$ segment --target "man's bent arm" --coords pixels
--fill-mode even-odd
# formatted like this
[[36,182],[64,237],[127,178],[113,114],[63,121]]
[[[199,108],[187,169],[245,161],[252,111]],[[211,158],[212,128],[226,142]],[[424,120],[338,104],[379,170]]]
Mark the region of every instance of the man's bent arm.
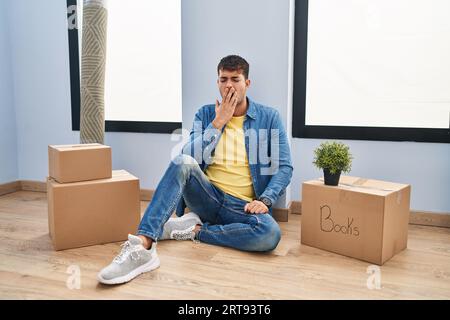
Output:
[[190,134],[189,141],[183,146],[182,153],[188,155],[192,156],[201,165],[205,161],[207,162],[211,160],[211,154],[217,144],[222,133],[222,131],[214,127],[212,122],[205,128],[203,128],[203,118],[205,110],[204,111],[205,107],[199,109],[195,115],[193,125]]
[[[270,199],[273,205],[274,204],[291,181],[293,171],[293,167],[291,161],[291,155],[286,132],[280,118],[280,117],[277,111],[272,129],[275,129],[275,136],[271,138],[272,148],[272,152],[274,148],[279,148],[278,157],[274,158],[273,153],[271,156],[271,167],[275,168],[276,172],[272,177],[264,192],[259,197],[265,197]],[[271,170],[268,168],[260,168],[263,170]]]

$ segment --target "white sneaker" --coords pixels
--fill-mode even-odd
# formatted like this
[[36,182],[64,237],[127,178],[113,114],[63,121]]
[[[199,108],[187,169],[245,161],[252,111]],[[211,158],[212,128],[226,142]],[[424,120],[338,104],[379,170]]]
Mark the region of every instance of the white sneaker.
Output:
[[122,244],[123,247],[119,255],[114,258],[111,264],[106,267],[99,272],[97,277],[99,282],[106,284],[118,284],[127,282],[133,279],[139,275],[146,272],[152,271],[160,266],[160,261],[156,251],[156,243],[153,241],[151,248],[148,250],[143,247],[143,242],[139,237],[129,234],[128,239],[124,244]]
[[165,223],[162,236],[160,240],[172,239],[179,240],[194,240],[195,235],[194,230],[196,225],[201,225],[203,224],[201,220],[198,215],[193,212],[189,212],[181,217],[171,218]]

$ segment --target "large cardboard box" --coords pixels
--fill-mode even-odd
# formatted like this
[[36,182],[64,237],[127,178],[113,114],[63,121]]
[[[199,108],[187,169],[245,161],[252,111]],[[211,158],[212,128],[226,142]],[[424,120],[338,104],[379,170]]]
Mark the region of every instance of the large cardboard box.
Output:
[[49,231],[55,249],[59,250],[106,243],[126,240],[129,233],[135,234],[140,220],[140,193],[139,180],[124,170],[114,170],[111,179],[105,179],[61,184],[49,177],[47,182]]
[[346,176],[341,176],[339,186],[325,186],[322,180],[313,180],[302,183],[302,191],[301,243],[380,265],[407,247],[408,228],[410,207],[410,185]]
[[64,145],[48,145],[49,171],[49,176],[61,183],[75,182],[99,179],[111,178],[112,165],[111,148],[101,144],[94,143],[90,144]]

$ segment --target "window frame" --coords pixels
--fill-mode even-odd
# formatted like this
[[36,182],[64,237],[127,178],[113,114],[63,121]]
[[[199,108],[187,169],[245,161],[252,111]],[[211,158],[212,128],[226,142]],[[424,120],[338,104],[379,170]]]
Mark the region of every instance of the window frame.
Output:
[[334,126],[312,125],[306,125],[305,120],[306,103],[307,57],[308,17],[308,0],[296,0],[295,5],[294,62],[293,91],[292,137],[296,138],[340,139],[359,140],[398,141],[432,142],[437,143],[450,143],[450,129],[430,128],[387,127]]
[[[81,87],[80,80],[80,65],[78,32],[78,28],[68,29],[69,56],[70,74],[71,106],[72,131],[80,131],[80,110],[81,100],[80,91]],[[127,121],[105,120],[105,132],[129,132],[152,133],[172,133],[177,129],[182,129],[182,122],[136,121]],[[66,0],[67,6],[77,5],[77,1],[83,1],[81,0]],[[67,16],[69,19],[69,12],[67,12]]]

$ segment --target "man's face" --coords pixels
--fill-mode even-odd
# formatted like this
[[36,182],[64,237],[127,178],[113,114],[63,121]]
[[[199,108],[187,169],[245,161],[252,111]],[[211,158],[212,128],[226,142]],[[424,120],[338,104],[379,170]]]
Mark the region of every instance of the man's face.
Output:
[[217,81],[219,90],[223,100],[226,93],[226,89],[233,87],[236,91],[235,96],[236,94],[238,99],[237,104],[240,104],[246,97],[246,91],[250,84],[250,80],[245,78],[241,71],[241,70],[232,71],[220,69],[219,72],[219,77]]

